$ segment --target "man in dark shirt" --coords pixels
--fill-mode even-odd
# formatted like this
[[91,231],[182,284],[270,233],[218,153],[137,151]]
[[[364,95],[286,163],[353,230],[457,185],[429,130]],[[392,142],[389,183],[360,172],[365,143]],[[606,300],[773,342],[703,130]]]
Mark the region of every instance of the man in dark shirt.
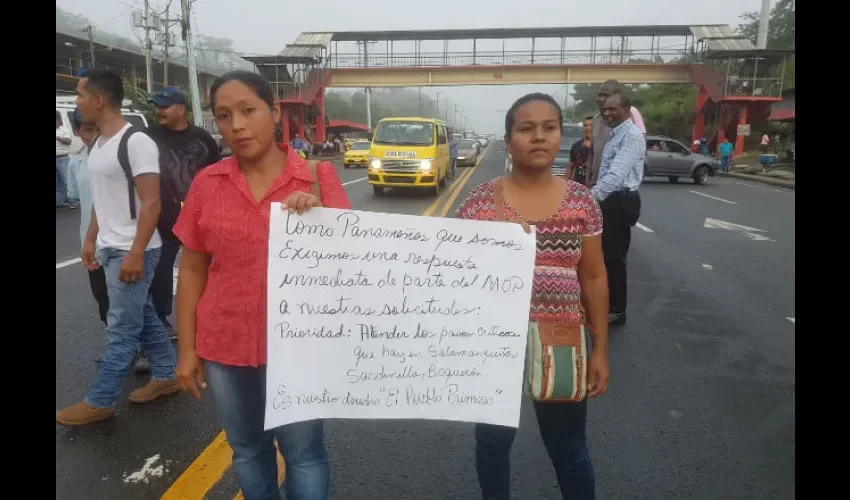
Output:
[[[206,130],[189,123],[187,110],[189,102],[184,93],[172,87],[166,87],[152,94],[151,100],[156,109],[157,125],[153,125],[145,131],[157,143],[160,153],[161,211],[158,229],[163,242],[161,257],[150,288],[150,292],[157,314],[173,340],[178,336],[167,318],[172,313],[174,277],[173,267],[181,244],[172,231],[192,181],[201,169],[220,160],[218,145],[213,137]],[[147,369],[143,356],[136,365],[137,372]]]
[[583,122],[583,138],[577,141],[572,145],[570,153],[570,161],[567,169],[565,173],[565,178],[579,183],[588,186],[588,178],[587,174],[588,168],[588,160],[592,149],[591,137],[593,116],[587,116]]

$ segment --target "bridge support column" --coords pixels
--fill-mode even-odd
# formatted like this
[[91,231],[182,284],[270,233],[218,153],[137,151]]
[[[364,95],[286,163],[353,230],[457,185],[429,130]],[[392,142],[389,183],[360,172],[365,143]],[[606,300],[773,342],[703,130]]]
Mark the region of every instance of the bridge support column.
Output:
[[696,113],[692,141],[698,140],[705,136],[705,124],[704,107],[708,100],[708,93],[704,85],[699,85],[698,90],[695,109],[696,109]]
[[[744,151],[744,144],[745,136],[736,134],[735,151],[736,156],[742,155]],[[748,118],[748,105],[742,105],[739,116],[738,125],[746,125]]]
[[325,113],[325,105],[324,101],[325,95],[325,87],[320,87],[317,92],[315,99],[315,103],[318,111],[316,118],[316,142],[325,142],[327,139],[325,122],[326,118]]
[[288,106],[281,105],[281,119],[280,121],[282,129],[282,134],[283,142],[288,144],[292,141],[290,126],[290,115]]
[[[297,115],[297,133],[303,138],[307,139],[307,128],[306,123],[305,110],[304,106],[299,105]],[[309,138],[310,142],[313,143],[313,138]]]
[[726,104],[720,103],[719,120],[719,126],[717,136],[717,145],[723,142],[726,138],[727,114],[728,110]]

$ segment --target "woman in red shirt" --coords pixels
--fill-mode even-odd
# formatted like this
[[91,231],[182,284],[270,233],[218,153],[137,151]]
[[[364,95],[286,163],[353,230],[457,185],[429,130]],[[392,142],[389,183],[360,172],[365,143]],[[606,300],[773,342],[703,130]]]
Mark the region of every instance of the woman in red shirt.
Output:
[[184,248],[179,270],[177,305],[179,341],[178,379],[182,389],[200,399],[200,389],[210,388],[219,418],[233,452],[233,465],[244,496],[247,500],[276,500],[280,496],[274,443],[275,437],[286,464],[285,496],[291,500],[324,500],[328,498],[330,473],[321,420],[295,423],[264,432],[265,376],[267,357],[267,259],[271,202],[283,202],[285,208],[302,212],[312,207],[350,208],[350,203],[332,164],[325,162],[317,164],[314,177],[307,162],[286,145],[275,142],[275,126],[281,119],[270,85],[258,74],[236,71],[219,78],[211,87],[211,105],[219,130],[234,155],[202,170],[192,183],[174,231]]
[[[592,398],[606,392],[609,376],[607,348],[608,310],[608,288],[601,243],[602,217],[598,203],[591,197],[589,189],[578,182],[551,175],[551,168],[561,145],[562,112],[556,101],[549,94],[528,94],[514,103],[506,115],[505,128],[506,147],[513,160],[513,170],[498,183],[491,181],[475,186],[458,210],[457,218],[480,220],[508,220],[536,225],[537,248],[529,316],[529,323],[576,325],[590,324],[594,347],[589,357],[587,392]],[[564,499],[591,500],[595,499],[595,479],[586,439],[587,398],[577,403],[542,402],[534,404],[541,437],[555,468],[557,478]],[[476,442],[476,468],[484,500],[504,500],[510,497],[510,450],[517,428],[477,423],[475,430]],[[497,202],[497,189],[501,190],[501,203]]]

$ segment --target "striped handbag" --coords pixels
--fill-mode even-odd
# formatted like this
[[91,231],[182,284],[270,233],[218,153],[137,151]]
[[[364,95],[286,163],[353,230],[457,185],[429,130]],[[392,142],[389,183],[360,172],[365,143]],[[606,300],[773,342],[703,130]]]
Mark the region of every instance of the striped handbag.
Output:
[[[586,397],[587,381],[587,331],[584,325],[570,325],[529,322],[527,341],[525,370],[523,384],[524,392],[530,399],[541,402],[580,402]],[[494,204],[496,220],[506,221],[502,178],[494,180]],[[526,221],[517,221],[526,227]]]
[[530,322],[527,340],[525,371],[523,385],[525,394],[533,400],[543,402],[580,402],[585,398],[587,385],[587,346],[585,325],[565,325]]

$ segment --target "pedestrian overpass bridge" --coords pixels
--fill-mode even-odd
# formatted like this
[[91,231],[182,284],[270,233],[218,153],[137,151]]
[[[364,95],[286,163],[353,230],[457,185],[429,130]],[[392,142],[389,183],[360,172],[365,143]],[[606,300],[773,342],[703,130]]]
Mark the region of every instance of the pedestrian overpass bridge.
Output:
[[[631,84],[695,84],[697,103],[694,137],[707,136],[712,142],[736,134],[737,125],[745,125],[765,111],[770,103],[781,99],[785,52],[757,50],[752,43],[725,25],[630,26],[346,32],[305,32],[275,56],[246,57],[272,85],[283,111],[282,126],[287,138],[291,129],[303,133],[314,126],[316,139],[323,140],[325,135],[324,94],[327,88],[413,87],[433,86],[540,84],[597,84],[610,79]],[[525,50],[507,49],[507,42],[527,41]],[[463,51],[449,48],[465,42]],[[442,43],[442,50],[434,51],[433,46]],[[738,145],[742,149],[744,138],[739,136]],[[501,50],[492,48],[501,42]]]

